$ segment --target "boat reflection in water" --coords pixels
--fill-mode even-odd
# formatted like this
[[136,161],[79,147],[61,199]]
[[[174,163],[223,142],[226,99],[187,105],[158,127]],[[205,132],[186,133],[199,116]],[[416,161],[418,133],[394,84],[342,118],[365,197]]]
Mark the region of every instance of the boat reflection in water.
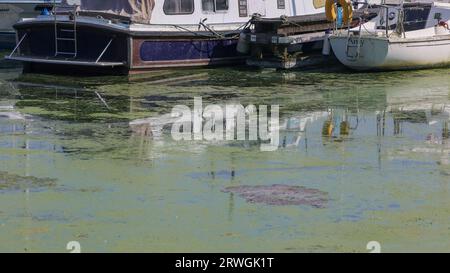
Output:
[[[300,108],[312,110],[285,110],[293,105],[281,106],[280,121],[280,150],[297,150],[301,152],[309,151],[313,148],[325,153],[327,146],[340,145],[344,147],[359,139],[397,136],[423,141],[423,147],[414,147],[411,152],[438,153],[442,156],[441,163],[448,164],[448,129],[450,105],[447,87],[429,89],[425,84],[420,83],[419,80],[406,83],[394,84],[383,91],[370,94],[371,100],[367,102],[366,93],[361,93],[361,98],[354,92],[350,99],[341,100],[341,96],[336,93],[317,92],[308,96],[313,99],[310,104],[302,102]],[[35,90],[40,84],[22,82],[20,80],[12,84],[21,91],[22,105],[36,107],[57,107],[44,109],[44,117],[57,120],[82,122],[84,126],[93,127],[87,131],[95,132],[97,126],[90,123],[97,120],[109,125],[101,129],[108,131],[112,127],[115,131],[126,130],[131,136],[132,142],[137,141],[141,150],[138,155],[153,159],[155,155],[163,155],[168,147],[176,149],[194,150],[198,152],[206,152],[210,146],[238,147],[252,149],[260,145],[261,141],[220,141],[212,143],[205,141],[175,142],[171,136],[171,125],[178,119],[171,116],[170,109],[176,105],[192,103],[192,98],[185,96],[173,97],[169,96],[148,95],[144,93],[112,95],[101,91],[91,91],[80,88],[71,88],[48,85],[40,85],[39,101],[26,102],[32,98],[36,98]],[[185,85],[190,82],[209,81],[207,74],[200,72],[201,78],[194,75],[190,77],[177,77],[175,83],[167,79],[163,82],[156,80],[151,88],[177,89],[177,85]],[[25,119],[27,113],[20,114],[17,109],[5,111],[5,107],[14,108],[10,106],[0,106],[1,117],[11,119]],[[41,102],[49,100],[60,101],[73,106],[63,114],[59,113],[58,104],[43,105]],[[285,85],[297,79],[289,73],[287,78],[284,74],[278,80]],[[152,83],[151,81],[131,83],[136,85]],[[150,108],[153,114],[150,118],[145,116]],[[230,102],[239,102],[239,98],[233,98]],[[219,100],[223,106],[228,101]],[[132,116],[141,116],[133,121]],[[381,145],[384,141],[379,141],[377,145]],[[243,101],[249,101],[248,97]],[[205,100],[204,105],[209,104]],[[266,102],[261,104],[271,104]],[[120,114],[120,118],[115,118]]]
[[[403,136],[445,144],[448,137],[449,106],[448,91],[445,87],[431,90],[425,87],[419,87],[414,83],[394,85],[383,92],[372,93],[373,101],[377,101],[375,105],[366,105],[373,102],[358,102],[358,94],[347,101],[336,101],[333,106],[333,99],[330,95],[340,99],[337,94],[316,93],[312,105],[302,104],[302,107],[314,109],[310,111],[285,111],[281,106],[280,121],[280,149],[300,149],[308,147],[308,140],[318,141],[325,146],[332,143],[349,142],[363,136],[369,137],[376,136]],[[133,116],[139,115],[141,118],[127,122],[128,129],[132,136],[145,139],[150,143],[157,140],[170,146],[175,142],[171,138],[170,130],[173,123],[178,120],[167,111],[178,104],[192,104],[192,98],[183,96],[177,97],[135,94],[130,96],[125,94],[111,95],[101,91],[89,91],[82,88],[69,88],[62,86],[40,85],[44,92],[39,93],[39,100],[57,100],[66,101],[73,105],[72,112],[64,114],[64,119],[82,122],[89,122],[92,114],[98,113],[119,112],[126,115]],[[225,142],[210,143],[206,142],[196,143],[188,143],[178,142],[177,145],[186,145],[190,147],[206,145],[235,145],[249,148],[260,144],[259,142],[249,143],[236,141],[232,144]],[[22,91],[22,97],[35,97],[31,90],[39,85],[19,81],[13,84]],[[204,73],[200,73],[201,77],[194,75],[190,77],[178,77],[174,84],[184,85],[190,81],[208,81],[208,77]],[[152,88],[164,87],[170,89],[173,82],[167,79],[163,81],[158,80],[136,84],[153,84]],[[290,80],[295,80],[291,73],[288,78],[283,74],[279,80],[284,84],[288,84]],[[417,135],[417,131],[409,128],[419,126],[428,133],[422,136]],[[151,117],[145,117],[145,111],[153,107],[156,113]],[[113,126],[124,127],[123,122],[127,117],[117,119]],[[8,111],[9,118],[24,117],[23,114]],[[96,108],[86,109],[84,105],[91,104],[95,101]],[[52,119],[62,119],[55,114],[45,116]],[[56,109],[45,109],[50,113]],[[222,101],[223,106],[228,103]],[[105,116],[104,121],[109,120]],[[162,109],[160,104],[165,105]]]
[[0,96],[3,100],[0,100],[0,119],[8,120],[13,121],[26,121],[27,117],[19,112],[16,108],[15,105],[16,101],[16,97],[19,96],[18,92],[16,91],[12,84],[4,83],[1,85],[6,85],[1,88],[0,92]]
[[[392,86],[383,93],[373,94],[383,100],[373,111],[367,111],[367,106],[363,102],[359,108],[357,99],[338,105],[325,105],[310,111],[295,113],[282,113],[280,123],[280,149],[298,149],[299,151],[308,149],[308,138],[312,143],[319,140],[324,146],[340,143],[351,145],[352,141],[361,137],[365,138],[402,137],[417,140],[422,140],[423,147],[410,148],[409,152],[438,153],[441,157],[440,163],[448,164],[449,153],[448,146],[450,111],[449,91],[444,87],[440,89],[431,90],[425,86],[421,87],[413,84]],[[160,139],[165,134],[168,147],[172,145],[174,141],[170,140],[170,129],[173,122],[178,119],[166,114],[161,116],[137,120],[130,123],[133,135],[145,138],[155,138]],[[246,148],[256,147],[260,142],[248,142],[233,142],[232,144],[224,142],[214,143],[201,143],[207,145],[217,145],[240,146]],[[179,141],[176,145],[189,145],[196,146],[195,142],[184,143]],[[390,154],[396,151],[385,151]],[[322,96],[319,100],[326,100]],[[286,81],[285,76],[282,81]],[[379,153],[383,152],[379,149]]]
[[[212,241],[223,246],[223,250],[254,250],[263,246],[270,250],[289,251],[366,251],[359,248],[368,234],[355,235],[354,230],[360,229],[380,237],[379,218],[395,232],[382,235],[389,249],[402,250],[411,237],[398,235],[423,229],[424,238],[420,245],[426,249],[436,247],[428,227],[416,222],[417,216],[443,222],[448,215],[449,137],[449,94],[447,70],[400,73],[358,74],[358,82],[349,81],[340,74],[309,72],[282,74],[270,72],[259,73],[242,71],[215,70],[203,72],[193,79],[184,78],[180,81],[141,80],[134,82],[118,82],[117,78],[80,79],[76,87],[70,79],[58,85],[53,77],[24,75],[11,81],[0,81],[1,112],[21,114],[26,120],[13,120],[5,114],[0,118],[0,176],[17,184],[9,186],[0,185],[4,197],[0,201],[5,213],[11,220],[5,228],[10,230],[25,229],[23,233],[11,232],[11,238],[3,238],[7,242],[27,239],[26,246],[29,250],[51,249],[57,251],[76,235],[94,250],[110,249],[103,245],[104,237],[114,244],[116,250],[143,250],[151,244],[153,250],[185,250],[196,244],[210,250]],[[171,109],[177,105],[192,106],[194,96],[202,96],[204,104],[280,105],[280,146],[276,152],[261,152],[259,142],[243,142],[174,141],[171,135]],[[49,246],[44,227],[51,225],[66,234]],[[293,193],[291,201],[270,199],[271,195],[283,194],[288,191]],[[7,205],[14,196],[25,206],[12,209]],[[196,233],[200,229],[202,236],[191,239],[184,235]],[[139,234],[125,226],[142,227]],[[269,242],[261,240],[261,236],[277,238]],[[323,238],[323,234],[334,234],[335,239]],[[17,192],[17,188],[29,189],[28,193]],[[304,199],[309,197],[315,202],[305,204]],[[447,234],[446,226],[437,235]],[[120,200],[120,202],[103,202],[98,200]]]
[[416,89],[411,86],[409,86],[389,93],[387,97],[388,105],[388,110],[392,115],[394,131],[394,135],[404,136],[413,133],[414,127],[420,126],[428,128],[426,136],[422,136],[425,142],[423,146],[418,146],[411,149],[411,151],[422,155],[433,154],[440,156],[439,164],[450,165],[450,147],[449,134],[450,112],[449,93],[448,88],[444,86],[440,89]]

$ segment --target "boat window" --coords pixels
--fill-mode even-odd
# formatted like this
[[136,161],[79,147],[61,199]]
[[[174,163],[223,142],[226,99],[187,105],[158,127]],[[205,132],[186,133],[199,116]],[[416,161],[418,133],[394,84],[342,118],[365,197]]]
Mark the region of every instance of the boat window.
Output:
[[285,0],[277,0],[277,3],[278,9],[285,9]]
[[228,10],[228,0],[216,0],[216,10],[220,11],[221,10]]
[[214,10],[214,0],[202,0],[202,7],[203,11],[208,11],[213,12]]
[[238,0],[239,2],[239,16],[242,17],[247,17],[248,15],[248,11],[247,0]]
[[[402,29],[406,32],[420,30],[426,28],[428,18],[430,14],[431,6],[426,4],[414,3],[415,4],[410,4],[404,7],[403,24]],[[376,29],[386,29],[385,23],[386,19],[385,10],[380,14],[380,22]],[[393,23],[395,24],[390,24],[388,29],[393,30],[400,26],[398,26],[398,22]],[[387,18],[392,21],[390,13]]]
[[218,11],[227,11],[228,9],[228,0],[202,0],[202,7],[203,11],[215,12]]
[[430,14],[431,6],[417,6],[419,7],[405,8],[404,23],[404,30],[407,31],[413,31],[418,30],[425,29],[427,22],[428,19]]
[[165,14],[170,15],[188,14],[192,14],[194,11],[194,0],[165,0],[164,2],[163,9]]

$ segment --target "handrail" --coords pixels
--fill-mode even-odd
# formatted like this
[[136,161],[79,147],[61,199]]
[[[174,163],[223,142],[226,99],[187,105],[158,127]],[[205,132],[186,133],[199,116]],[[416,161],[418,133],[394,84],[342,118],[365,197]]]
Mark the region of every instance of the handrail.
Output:
[[10,57],[12,57],[16,51],[20,46],[23,41],[27,35],[29,33],[25,33],[19,42],[9,56]]

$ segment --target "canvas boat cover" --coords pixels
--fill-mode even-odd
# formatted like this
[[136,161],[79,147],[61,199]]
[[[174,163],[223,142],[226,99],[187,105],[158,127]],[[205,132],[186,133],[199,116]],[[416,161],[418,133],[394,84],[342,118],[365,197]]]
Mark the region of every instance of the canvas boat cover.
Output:
[[124,16],[129,17],[132,21],[140,23],[150,23],[152,12],[154,8],[155,4],[155,0],[65,0],[64,3],[71,5],[75,4],[80,6],[80,11],[88,11],[109,13]]

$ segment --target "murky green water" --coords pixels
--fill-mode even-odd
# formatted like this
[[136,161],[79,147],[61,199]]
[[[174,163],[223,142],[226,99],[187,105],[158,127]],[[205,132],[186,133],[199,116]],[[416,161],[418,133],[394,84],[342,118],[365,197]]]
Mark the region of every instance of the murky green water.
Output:
[[[352,74],[342,68],[296,72],[256,71],[230,68],[169,72],[126,79],[122,78],[82,78],[20,75],[20,69],[6,67],[0,70],[0,216],[0,252],[66,252],[67,241],[80,241],[83,252],[181,252],[248,252],[341,252],[367,252],[366,245],[369,241],[380,241],[383,251],[450,251],[450,142],[449,138],[450,98],[450,69],[364,74]],[[281,123],[304,124],[297,129],[282,132],[282,145],[276,152],[261,152],[259,146],[242,143],[175,142],[167,131],[147,137],[130,130],[129,122],[136,119],[165,116],[178,104],[193,105],[193,96],[201,96],[204,103],[224,104],[228,103],[281,105]],[[324,206],[273,204],[249,202],[239,194],[224,190],[229,187],[273,185],[295,186],[320,191],[327,199]]]

